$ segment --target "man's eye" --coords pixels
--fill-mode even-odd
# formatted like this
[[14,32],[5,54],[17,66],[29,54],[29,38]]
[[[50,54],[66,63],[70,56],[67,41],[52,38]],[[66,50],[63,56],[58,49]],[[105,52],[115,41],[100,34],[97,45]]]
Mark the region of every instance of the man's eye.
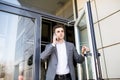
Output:
[[63,30],[60,32],[65,32]]
[[57,31],[58,34],[60,31]]

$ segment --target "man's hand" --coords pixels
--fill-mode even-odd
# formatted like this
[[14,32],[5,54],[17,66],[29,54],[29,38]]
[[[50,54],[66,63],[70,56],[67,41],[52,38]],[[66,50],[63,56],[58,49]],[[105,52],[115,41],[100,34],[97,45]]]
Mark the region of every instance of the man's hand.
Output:
[[82,55],[86,54],[85,53],[90,51],[88,47],[84,46],[83,45],[81,51],[82,49]]
[[53,44],[55,45],[57,42],[57,37],[54,33],[53,35]]

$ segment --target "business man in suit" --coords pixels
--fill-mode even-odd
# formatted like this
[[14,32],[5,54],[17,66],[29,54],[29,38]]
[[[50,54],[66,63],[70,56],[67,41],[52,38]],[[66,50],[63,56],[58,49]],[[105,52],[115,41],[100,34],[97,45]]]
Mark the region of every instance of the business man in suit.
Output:
[[[78,63],[82,63],[84,60],[84,54],[79,55],[77,52],[77,50],[75,48],[74,44],[66,41],[64,39],[64,26],[60,24],[59,24],[55,26],[54,25],[53,32],[54,32],[53,41],[51,44],[47,45],[45,49],[42,53],[40,57],[43,60],[45,60],[49,58],[49,62],[46,76],[46,80],[76,80],[75,76],[75,72],[73,63],[73,59]],[[82,53],[83,53],[87,50],[86,47],[82,47]]]

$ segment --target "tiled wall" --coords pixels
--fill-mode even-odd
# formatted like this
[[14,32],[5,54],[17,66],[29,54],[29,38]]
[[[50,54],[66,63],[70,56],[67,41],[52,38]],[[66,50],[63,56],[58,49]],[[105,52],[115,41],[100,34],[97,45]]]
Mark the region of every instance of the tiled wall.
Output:
[[[120,78],[120,68],[119,70],[120,65],[117,64],[120,63],[120,58],[117,56],[120,56],[119,52],[120,50],[120,36],[119,38],[120,31],[119,31],[120,29],[119,25],[120,25],[119,23],[120,19],[120,1],[118,0],[95,0],[94,3],[96,11],[95,9],[95,11],[97,15],[97,19],[93,19],[98,21],[95,21],[94,20],[95,24],[96,37],[98,41],[97,44],[98,48],[100,48],[99,50],[103,51],[101,53],[101,61],[103,77],[106,78],[106,77],[111,78]],[[100,41],[101,43],[101,44],[99,43]],[[96,30],[98,29],[99,31]]]
[[[97,47],[99,51],[101,54],[100,61],[101,59],[101,66],[102,70],[103,78],[107,78],[107,77],[111,79],[114,78],[120,78],[120,67],[119,62],[120,64],[120,57],[119,59],[120,53],[119,55],[120,49],[120,34],[119,36],[120,32],[120,0],[92,0],[91,2],[93,18],[95,33],[96,37]],[[78,2],[78,11],[80,11],[84,6],[86,0],[77,0]]]

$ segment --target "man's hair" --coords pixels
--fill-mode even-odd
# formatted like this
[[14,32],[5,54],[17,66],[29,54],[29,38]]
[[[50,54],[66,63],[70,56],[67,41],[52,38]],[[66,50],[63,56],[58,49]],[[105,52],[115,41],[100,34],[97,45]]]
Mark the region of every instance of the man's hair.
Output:
[[54,26],[53,29],[53,33],[54,33],[56,28],[63,28],[63,30],[65,26],[62,24],[58,24]]

